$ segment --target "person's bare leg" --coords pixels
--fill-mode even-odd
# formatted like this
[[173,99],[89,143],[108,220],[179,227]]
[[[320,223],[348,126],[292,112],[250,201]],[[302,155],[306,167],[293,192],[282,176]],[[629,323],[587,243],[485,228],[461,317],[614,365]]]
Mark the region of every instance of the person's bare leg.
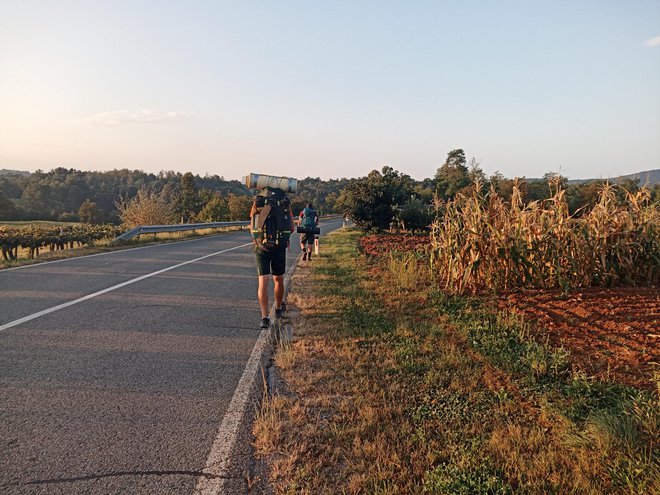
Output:
[[262,318],[267,318],[269,314],[268,305],[268,282],[270,275],[262,275],[258,277],[259,281],[258,292],[258,297],[259,305],[261,310]]
[[283,300],[284,294],[284,275],[278,276],[273,276],[274,282],[274,288],[275,302],[276,308],[281,308]]

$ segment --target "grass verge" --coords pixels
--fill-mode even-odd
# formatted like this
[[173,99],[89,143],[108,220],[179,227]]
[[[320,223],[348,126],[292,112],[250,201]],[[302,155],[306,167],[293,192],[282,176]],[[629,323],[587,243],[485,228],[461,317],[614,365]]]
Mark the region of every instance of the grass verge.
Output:
[[477,299],[444,296],[419,267],[417,254],[392,254],[379,260],[361,258],[357,249],[358,232],[344,231],[329,236],[323,246],[323,256],[300,268],[292,280],[290,299],[297,338],[276,354],[276,363],[286,385],[284,391],[266,400],[254,426],[256,451],[269,462],[271,482],[276,493],[349,494],[437,493],[441,494],[504,493],[657,493],[660,488],[658,468],[658,438],[660,419],[657,395],[611,383],[598,382],[571,373],[568,353],[531,340],[524,322],[508,314],[498,313]]

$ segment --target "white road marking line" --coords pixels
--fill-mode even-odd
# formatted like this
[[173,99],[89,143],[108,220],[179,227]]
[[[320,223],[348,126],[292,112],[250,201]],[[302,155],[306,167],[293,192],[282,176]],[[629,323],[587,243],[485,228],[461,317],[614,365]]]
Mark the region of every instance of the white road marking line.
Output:
[[216,252],[168,267],[121,283],[68,302],[38,312],[10,322],[0,326],[0,331],[2,331],[43,316],[65,308],[85,301],[140,281],[183,266],[214,256],[244,247],[252,245],[251,242]]
[[242,420],[247,411],[252,390],[254,390],[262,355],[269,344],[270,336],[270,329],[264,329],[260,334],[221,423],[204,468],[203,472],[212,475],[221,476],[217,478],[199,477],[194,491],[194,495],[217,495],[223,493],[226,480],[220,477],[226,477],[231,460],[230,455],[235,445]]
[[[183,243],[193,242],[224,236],[228,233],[232,233],[232,231],[229,232],[206,236],[200,238],[177,241],[166,242],[145,246],[141,246],[123,249],[119,249],[112,251],[79,256],[57,260],[40,262],[22,266],[0,269],[0,275],[5,272],[36,267],[56,263],[64,262],[93,257],[121,253],[136,250],[138,250],[173,245]],[[245,231],[237,231],[241,233]]]
[[[219,495],[223,493],[229,476],[228,469],[232,460],[230,456],[238,438],[239,431],[242,421],[246,415],[250,401],[251,394],[254,389],[263,356],[270,341],[270,329],[264,329],[260,334],[255,345],[220,425],[215,439],[208,456],[203,472],[215,476],[212,478],[199,476],[193,495]],[[302,256],[301,252],[287,272],[285,279],[285,291],[288,292],[289,282],[298,261]],[[323,226],[328,227],[340,223],[334,222]],[[271,320],[274,312],[275,304],[271,310]]]
[[[215,439],[206,462],[203,472],[215,476],[212,478],[200,476],[195,487],[194,495],[221,495],[224,491],[228,478],[228,470],[231,460],[230,456],[238,438],[241,423],[247,412],[252,391],[255,389],[263,354],[270,342],[270,329],[263,329],[259,336],[220,425]],[[290,279],[299,259],[303,256],[301,252],[287,272],[285,278],[285,296],[288,291]],[[270,315],[271,321],[274,314],[275,304],[273,304]]]

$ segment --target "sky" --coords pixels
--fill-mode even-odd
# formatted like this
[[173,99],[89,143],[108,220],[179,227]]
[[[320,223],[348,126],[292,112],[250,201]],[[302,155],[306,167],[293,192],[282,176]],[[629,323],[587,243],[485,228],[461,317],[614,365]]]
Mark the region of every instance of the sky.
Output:
[[84,170],[138,169],[150,172],[171,170],[236,179],[251,172],[294,177],[358,177],[387,165],[418,179],[433,176],[451,149],[460,148],[479,161],[487,176],[498,170],[506,176],[538,177],[551,170],[571,178],[610,177],[660,167],[660,0],[446,1],[382,0],[280,1],[0,0],[0,168],[46,171],[59,166]]

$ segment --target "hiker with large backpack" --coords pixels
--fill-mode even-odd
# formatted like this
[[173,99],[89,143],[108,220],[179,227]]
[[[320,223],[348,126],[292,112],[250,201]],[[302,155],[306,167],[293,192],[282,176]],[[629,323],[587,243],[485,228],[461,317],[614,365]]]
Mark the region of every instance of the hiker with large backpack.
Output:
[[258,290],[258,299],[262,318],[260,328],[269,328],[270,324],[268,301],[268,284],[271,274],[274,282],[275,310],[276,318],[282,317],[287,308],[283,300],[284,294],[284,276],[286,269],[286,252],[289,245],[289,239],[294,227],[294,223],[290,208],[290,200],[282,189],[275,187],[265,187],[255,196],[250,214],[251,222],[251,230],[254,246],[255,258],[259,281]]
[[319,217],[317,212],[313,207],[312,203],[308,203],[299,215],[300,237],[300,245],[303,252],[303,260],[312,260],[312,247],[314,244],[316,236],[315,232],[317,229]]

